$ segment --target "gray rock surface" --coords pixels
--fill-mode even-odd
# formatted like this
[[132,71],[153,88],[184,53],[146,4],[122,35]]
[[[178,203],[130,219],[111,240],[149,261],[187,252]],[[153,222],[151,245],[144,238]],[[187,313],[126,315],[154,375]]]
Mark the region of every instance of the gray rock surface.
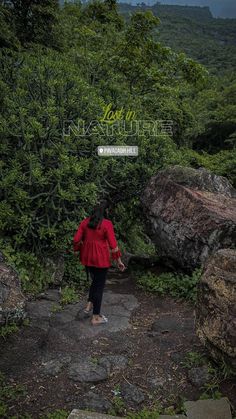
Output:
[[229,402],[227,398],[222,398],[218,400],[209,399],[209,400],[188,401],[183,404],[186,410],[186,414],[188,419],[231,419],[232,417]]
[[231,366],[236,372],[236,250],[228,249],[220,249],[213,255],[209,259],[205,264],[202,276],[198,285],[196,312],[196,332],[202,342],[208,349],[215,360],[223,360]]
[[37,298],[41,298],[46,300],[53,301],[59,303],[60,301],[60,297],[61,295],[59,289],[49,289],[44,292],[40,293],[37,297]]
[[[82,410],[76,409],[74,409],[70,414],[67,419],[115,419],[113,418],[119,419],[123,419],[119,416],[115,416],[104,414],[99,413],[95,412],[87,412]],[[186,419],[186,416],[184,415],[159,415],[157,419]],[[200,418],[203,419],[205,418]]]
[[189,167],[184,167],[179,165],[175,165],[167,168],[159,172],[164,174],[166,178],[174,181],[180,185],[188,187],[199,190],[208,191],[208,192],[217,193],[230,197],[236,197],[236,192],[229,180],[222,176],[217,175],[209,171],[203,167],[196,169]]
[[147,382],[154,388],[163,388],[166,382],[167,377],[162,376],[162,377],[152,372],[147,375]]
[[145,395],[141,389],[135,385],[127,383],[128,382],[123,382],[121,385],[121,394],[124,399],[127,403],[136,404],[134,405],[139,404],[143,402],[145,398]]
[[178,415],[159,415],[157,419],[187,419],[185,415],[180,414]]
[[98,362],[99,364],[107,369],[109,375],[115,372],[121,371],[122,370],[126,367],[128,363],[128,359],[124,356],[120,355],[109,355],[99,358]]
[[54,376],[58,375],[58,373],[60,373],[63,367],[69,364],[71,360],[71,356],[69,355],[57,355],[57,357],[52,359],[47,360],[43,360],[41,366],[42,364],[42,370],[45,375]]
[[100,413],[105,413],[109,411],[112,407],[112,403],[101,395],[90,391],[86,393],[80,401],[79,404],[80,409],[90,409]]
[[20,323],[26,317],[25,306],[26,300],[21,290],[21,285],[20,280],[16,272],[9,266],[2,261],[0,264],[0,324],[1,326],[11,322]]
[[109,415],[104,414],[95,412],[87,412],[82,410],[76,409],[74,409],[70,414],[67,419],[112,419],[116,418],[117,419],[122,419],[121,417]]
[[71,379],[75,381],[86,382],[98,382],[106,380],[109,376],[120,371],[124,369],[128,363],[128,359],[124,356],[118,355],[107,355],[98,358],[94,358],[88,357],[85,359],[78,362],[74,362],[69,366],[68,371],[68,375]]
[[31,325],[39,328],[47,332],[47,338],[45,342],[45,346],[53,346],[55,339],[71,342],[81,342],[81,339],[99,336],[103,331],[112,332],[116,332],[128,329],[130,325],[129,321],[132,310],[138,306],[138,302],[135,296],[128,294],[118,294],[108,290],[104,292],[102,306],[102,313],[108,317],[108,323],[97,326],[92,326],[90,322],[91,316],[82,320],[78,320],[78,313],[85,305],[86,301],[79,301],[78,303],[66,305],[62,310],[56,311],[59,304],[56,299],[58,295],[50,290],[35,301],[31,301],[27,302],[26,307],[27,312],[30,319]]
[[179,317],[175,317],[171,314],[166,314],[161,317],[156,319],[153,323],[151,329],[151,334],[155,335],[169,333],[193,333],[194,331],[194,321],[191,319],[185,318],[183,319]]
[[77,362],[73,362],[69,367],[68,370],[68,375],[71,380],[76,381],[87,383],[85,382],[90,382],[94,383],[103,381],[107,379],[109,375],[106,367],[102,366],[88,358],[89,359],[82,360]]
[[147,221],[146,225],[148,234],[157,247],[159,256],[165,263],[173,266],[178,265],[190,271],[204,263],[208,256],[220,248],[229,248],[234,246],[236,242],[236,192],[227,179],[213,174],[205,170],[178,166],[174,166],[160,171],[149,180],[141,198],[144,213]]
[[191,383],[197,387],[201,387],[205,384],[210,380],[210,374],[209,374],[207,366],[203,365],[205,366],[191,368],[188,372],[188,377]]

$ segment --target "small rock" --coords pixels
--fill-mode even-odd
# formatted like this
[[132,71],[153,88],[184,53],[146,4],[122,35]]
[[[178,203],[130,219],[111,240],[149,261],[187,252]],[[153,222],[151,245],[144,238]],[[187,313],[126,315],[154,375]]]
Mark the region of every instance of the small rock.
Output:
[[98,382],[106,380],[108,377],[108,373],[107,368],[92,362],[90,359],[87,359],[82,361],[71,364],[68,371],[69,378],[70,378],[75,381],[84,382]]
[[42,362],[43,371],[45,375],[55,376],[56,375],[60,372],[63,366],[68,364],[71,360],[71,356],[67,355],[69,356],[60,357],[46,361]]
[[145,398],[145,396],[141,389],[134,385],[125,382],[121,384],[121,393],[122,397],[127,401],[125,402],[139,404],[143,402]]
[[157,388],[163,388],[164,384],[166,383],[166,379],[164,377],[150,376],[152,375],[148,376],[147,377],[147,381],[152,387]]
[[105,398],[101,395],[98,394],[91,391],[87,392],[79,402],[79,407],[82,409],[89,409],[94,410],[97,412],[105,413],[109,411],[108,410],[112,408],[112,403]]
[[203,366],[199,367],[191,368],[188,372],[188,377],[191,383],[197,387],[201,387],[206,383],[209,381],[210,377],[207,366]]
[[99,364],[107,369],[109,375],[113,372],[122,370],[123,369],[127,366],[128,362],[128,360],[125,356],[117,355],[108,355],[100,358],[98,362],[99,362]]

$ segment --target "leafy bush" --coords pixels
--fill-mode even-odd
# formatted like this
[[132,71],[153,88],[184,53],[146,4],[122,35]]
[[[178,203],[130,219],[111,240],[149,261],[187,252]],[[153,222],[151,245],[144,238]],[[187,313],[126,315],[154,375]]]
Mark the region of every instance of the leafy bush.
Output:
[[10,240],[6,241],[7,240],[0,239],[0,247],[3,254],[6,259],[6,263],[10,266],[16,271],[19,276],[21,283],[22,290],[27,293],[37,293],[41,291],[47,287],[50,282],[50,279],[43,265],[42,260],[40,261],[39,257],[33,253],[28,251],[16,251],[11,244]]
[[162,295],[170,295],[174,297],[188,299],[186,300],[196,301],[196,286],[198,282],[201,275],[201,269],[196,269],[191,276],[184,274],[177,274],[169,272],[160,274],[158,276],[150,272],[144,273],[137,277],[137,284],[139,287],[151,292],[156,292]]
[[61,290],[61,295],[60,302],[63,306],[64,305],[71,303],[79,301],[78,300],[78,294],[75,288],[70,286],[67,286]]
[[73,286],[76,286],[76,288],[81,290],[86,290],[89,286],[89,284],[87,278],[85,267],[81,264],[79,260],[79,256],[75,256],[73,253],[69,253],[64,256],[65,264],[65,271],[63,279],[63,283]]
[[[211,168],[235,180],[234,158],[225,150],[214,156],[182,149],[180,145],[190,146],[189,137],[204,131],[209,118],[201,116],[205,107],[205,99],[211,108],[211,99],[214,94],[214,113],[218,121],[223,115],[229,122],[234,112],[233,99],[235,88],[226,89],[223,100],[210,87],[212,80],[204,67],[181,51],[177,53],[156,39],[156,30],[161,21],[149,11],[138,11],[126,22],[119,14],[115,3],[105,2],[67,4],[59,10],[56,0],[47,0],[42,7],[34,7],[26,17],[27,8],[23,2],[0,6],[1,33],[0,102],[2,112],[0,118],[0,192],[0,226],[1,236],[7,244],[5,251],[11,264],[15,267],[21,278],[23,290],[36,293],[45,288],[49,280],[43,262],[45,255],[66,254],[79,222],[88,215],[99,197],[109,197],[114,205],[112,217],[120,243],[132,252],[153,254],[155,248],[145,236],[139,199],[147,180],[159,170],[173,164],[200,165]],[[65,135],[64,128],[69,120],[86,127],[93,121],[100,121],[106,106],[111,103],[114,112],[120,109],[135,112],[135,119],[144,123],[133,135],[122,131],[114,124],[112,133],[106,133],[106,127],[94,126],[85,133],[79,127],[79,133],[72,130]],[[105,144],[116,145],[135,145],[139,147],[139,155],[133,159],[116,157],[102,158],[97,155],[97,146]],[[69,282],[74,281],[85,287],[85,277],[81,267],[67,257],[65,279]],[[172,120],[175,127],[174,133],[151,132],[145,128],[145,121]],[[196,103],[197,115],[192,100],[199,93]],[[208,97],[203,96],[207,85],[209,92]],[[229,104],[226,114],[224,100]]]

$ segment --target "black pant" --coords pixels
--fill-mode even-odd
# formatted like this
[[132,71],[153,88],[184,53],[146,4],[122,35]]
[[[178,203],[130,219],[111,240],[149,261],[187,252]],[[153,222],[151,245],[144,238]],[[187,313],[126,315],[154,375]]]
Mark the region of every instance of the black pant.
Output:
[[105,285],[108,268],[102,268],[90,266],[86,267],[86,268],[89,273],[90,273],[92,280],[91,286],[90,287],[88,301],[91,301],[93,304],[93,314],[95,315],[99,315],[100,313],[101,306],[104,288]]

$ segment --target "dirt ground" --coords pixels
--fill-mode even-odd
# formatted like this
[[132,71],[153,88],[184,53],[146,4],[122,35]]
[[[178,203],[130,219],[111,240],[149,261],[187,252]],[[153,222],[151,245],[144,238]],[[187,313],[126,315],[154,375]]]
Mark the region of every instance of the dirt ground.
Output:
[[[20,384],[26,386],[26,394],[21,396],[18,401],[9,403],[9,415],[19,415],[28,414],[35,418],[39,418],[57,409],[63,409],[70,411],[74,408],[78,408],[83,395],[91,390],[113,404],[120,416],[124,416],[127,412],[136,411],[145,407],[150,408],[157,402],[164,407],[172,406],[178,411],[182,400],[197,400],[204,391],[201,382],[192,382],[190,371],[195,365],[186,365],[185,360],[188,352],[197,352],[205,356],[205,351],[194,332],[194,306],[188,302],[151,294],[137,288],[134,276],[110,270],[105,288],[115,293],[134,295],[138,301],[139,305],[131,311],[129,322],[131,327],[125,330],[111,333],[106,331],[106,325],[93,327],[102,327],[97,337],[92,336],[72,344],[56,338],[50,342],[50,350],[55,353],[75,354],[82,358],[85,354],[94,358],[98,358],[103,355],[123,355],[128,358],[129,363],[125,369],[112,375],[106,380],[95,384],[75,382],[69,378],[64,367],[56,376],[49,376],[42,373],[39,361],[49,349],[45,342],[45,331],[40,328],[30,326],[23,326],[17,333],[10,335],[6,340],[0,339],[0,371],[5,374],[8,384]],[[139,404],[126,401],[122,408],[117,407],[117,403],[114,399],[114,391],[123,383],[129,383],[135,385],[143,392],[145,399]],[[236,408],[236,381],[232,379],[224,379],[220,384],[219,389],[223,396],[227,396]]]

